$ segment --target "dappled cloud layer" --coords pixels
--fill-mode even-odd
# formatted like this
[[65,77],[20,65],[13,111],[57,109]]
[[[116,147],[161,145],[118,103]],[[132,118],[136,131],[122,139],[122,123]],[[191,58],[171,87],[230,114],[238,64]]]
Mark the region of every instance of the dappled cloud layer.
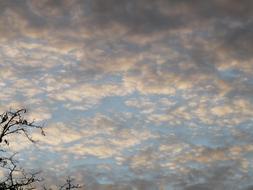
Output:
[[57,176],[73,175],[89,189],[195,189],[251,189],[253,185],[253,134],[252,130],[253,112],[253,0],[214,0],[210,1],[196,0],[90,0],[19,0],[5,1],[1,0],[0,5],[0,110],[25,107],[29,110],[29,118],[46,124],[46,138],[34,133],[34,138],[40,140],[35,147],[27,142],[16,142],[12,147],[21,152],[20,157],[30,161],[23,163],[29,168],[39,168],[54,181]]

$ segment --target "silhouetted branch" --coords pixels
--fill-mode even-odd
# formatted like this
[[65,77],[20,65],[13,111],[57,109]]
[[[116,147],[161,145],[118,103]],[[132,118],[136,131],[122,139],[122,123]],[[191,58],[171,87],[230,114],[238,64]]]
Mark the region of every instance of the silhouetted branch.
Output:
[[18,134],[23,133],[28,140],[32,142],[35,142],[30,135],[30,131],[28,130],[34,129],[38,129],[42,132],[40,133],[45,136],[45,134],[42,126],[34,124],[34,121],[30,122],[26,120],[23,116],[27,111],[26,109],[19,109],[21,110],[13,111],[8,111],[0,115],[0,146],[3,142],[8,145],[9,145],[9,141],[5,138],[8,136],[14,134]]
[[[21,109],[16,111],[8,111],[0,115],[0,153],[2,153],[0,156],[0,168],[6,171],[6,176],[2,179],[0,179],[0,190],[31,190],[36,188],[34,186],[36,182],[41,182],[39,181],[43,180],[37,177],[40,172],[26,172],[23,168],[19,166],[17,161],[13,157],[17,154],[12,154],[12,156],[4,156],[4,154],[7,154],[6,150],[2,149],[3,145],[9,145],[10,143],[7,137],[17,134],[22,134],[30,141],[34,143],[35,142],[32,138],[30,134],[31,134],[31,130],[35,129],[39,129],[44,137],[45,134],[42,126],[34,124],[34,121],[30,122],[25,119],[24,114],[28,111],[25,109]],[[78,189],[82,187],[78,184],[74,184],[74,179],[68,177],[63,185],[59,187],[59,190],[65,190]],[[44,190],[50,190],[45,187],[44,186]]]
[[74,179],[71,179],[69,176],[66,180],[66,183],[62,185],[59,189],[60,190],[65,190],[78,189],[82,187],[78,184],[73,184]]
[[[15,153],[9,157],[1,155],[0,158],[0,166],[3,170],[7,171],[7,175],[0,181],[0,190],[17,190],[30,189],[34,189],[33,184],[36,182],[41,181],[37,176],[40,172],[33,172],[27,173],[18,165],[18,161],[14,160]],[[8,111],[0,115],[0,148],[3,145],[9,145],[9,141],[7,137],[16,134],[24,134],[27,139],[32,142],[35,142],[30,135],[32,129],[39,129],[42,135],[45,135],[44,131],[42,126],[34,124],[34,121],[30,122],[25,119],[23,115],[28,111],[25,109],[21,109],[16,111]],[[5,149],[0,149],[1,153],[6,153]]]
[[8,173],[0,183],[0,190],[6,189],[7,190],[16,190],[31,189],[35,189],[33,186],[34,183],[37,182],[41,181],[41,179],[37,178],[37,175],[41,172],[32,172],[28,173],[24,171],[21,167],[18,166],[18,162],[15,160],[14,159],[15,154],[14,154],[10,157],[6,157],[2,158],[1,163],[1,167],[6,170],[8,171]]

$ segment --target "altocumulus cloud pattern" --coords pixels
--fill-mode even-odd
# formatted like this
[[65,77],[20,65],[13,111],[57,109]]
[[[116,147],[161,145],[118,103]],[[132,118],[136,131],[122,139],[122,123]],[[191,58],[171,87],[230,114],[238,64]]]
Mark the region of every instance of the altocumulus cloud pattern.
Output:
[[253,1],[248,0],[87,0],[0,0],[0,108],[2,112],[10,108],[25,107],[31,110],[29,117],[46,124],[47,138],[41,138],[39,134],[33,134],[39,141],[36,147],[25,141],[16,141],[12,148],[20,152],[19,157],[24,160],[30,160],[23,163],[26,168],[42,169],[45,176],[52,185],[59,176],[72,175],[88,189],[103,190],[107,189],[174,190],[214,190],[248,190],[253,188],[253,103]]

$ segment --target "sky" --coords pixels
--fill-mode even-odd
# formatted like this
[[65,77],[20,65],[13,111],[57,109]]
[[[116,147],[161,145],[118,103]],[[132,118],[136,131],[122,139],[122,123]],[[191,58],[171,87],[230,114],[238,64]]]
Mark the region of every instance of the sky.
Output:
[[68,175],[72,176],[79,182],[85,185],[86,189],[109,190],[212,190],[248,190],[253,188],[253,69],[253,0],[58,0],[0,0],[0,112],[10,109],[26,108],[30,111],[27,117],[45,125],[46,138],[35,132],[33,138],[40,141],[35,145],[21,139],[16,139],[12,147],[16,151],[20,152],[18,156],[25,168],[41,170],[48,184],[54,184]]

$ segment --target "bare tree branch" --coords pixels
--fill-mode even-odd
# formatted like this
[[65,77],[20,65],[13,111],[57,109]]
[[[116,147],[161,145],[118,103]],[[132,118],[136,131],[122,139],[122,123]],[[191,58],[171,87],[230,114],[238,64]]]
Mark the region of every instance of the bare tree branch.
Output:
[[74,179],[71,179],[69,176],[66,180],[66,183],[62,185],[59,189],[60,190],[65,190],[78,189],[82,187],[78,184],[73,184]]
[[[14,111],[10,110],[0,115],[0,168],[6,171],[6,176],[2,179],[0,179],[0,190],[31,190],[35,189],[35,183],[42,181],[42,179],[38,177],[39,172],[29,172],[25,171],[21,166],[20,168],[18,161],[14,159],[16,153],[9,156],[5,156],[8,152],[3,148],[10,144],[8,137],[17,134],[23,134],[30,142],[35,143],[35,140],[32,138],[31,133],[34,129],[40,130],[41,134],[45,137],[45,133],[42,126],[36,125],[34,121],[30,122],[25,119],[24,114],[28,111],[25,109],[19,109],[21,110]],[[74,183],[74,179],[68,177],[63,185],[59,187],[59,190],[65,190],[78,189],[83,186]],[[48,189],[44,186],[44,190],[52,190]]]
[[43,131],[43,126],[38,125],[34,124],[34,121],[30,122],[25,119],[23,115],[24,114],[28,111],[25,109],[19,109],[21,110],[13,111],[8,111],[4,113],[1,115],[0,116],[1,121],[0,122],[0,146],[3,142],[8,145],[9,143],[7,139],[5,138],[13,134],[17,134],[21,133],[25,135],[26,138],[30,141],[34,143],[35,142],[32,138],[30,134],[30,131],[34,129],[38,129],[42,132],[40,133],[45,136],[44,129]]
[[9,145],[9,141],[7,137],[16,134],[22,134],[30,141],[34,143],[35,142],[32,138],[30,134],[33,129],[39,129],[42,135],[45,135],[44,131],[42,126],[34,124],[34,121],[30,122],[25,119],[24,114],[28,111],[25,109],[21,109],[16,111],[8,111],[0,115],[0,149],[2,153],[0,157],[0,167],[7,172],[6,176],[0,181],[0,190],[17,190],[30,189],[34,189],[33,184],[42,180],[36,177],[41,172],[27,172],[19,166],[17,161],[13,157],[17,154],[12,154],[10,157],[3,155],[8,153],[3,148],[4,145]]

